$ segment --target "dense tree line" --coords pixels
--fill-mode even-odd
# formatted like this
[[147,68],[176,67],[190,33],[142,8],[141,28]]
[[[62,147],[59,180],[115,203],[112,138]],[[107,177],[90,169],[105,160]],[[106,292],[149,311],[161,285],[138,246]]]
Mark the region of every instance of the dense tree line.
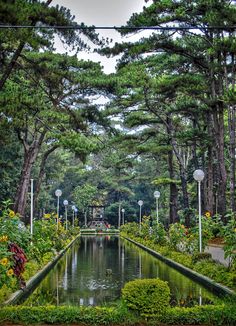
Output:
[[[202,201],[204,211],[221,215],[226,222],[226,212],[236,210],[235,185],[235,74],[236,68],[235,59],[236,45],[235,32],[236,18],[234,1],[186,1],[149,1],[141,14],[133,14],[121,34],[126,35],[134,32],[128,27],[135,26],[140,33],[145,25],[160,27],[136,42],[117,44],[112,47],[106,45],[92,29],[75,30],[71,29],[0,29],[0,60],[2,68],[0,74],[0,132],[1,136],[0,171],[1,181],[0,200],[12,199],[14,210],[27,217],[27,201],[30,179],[35,179],[35,215],[54,206],[54,190],[60,186],[64,196],[79,206],[81,218],[86,219],[87,207],[92,202],[105,204],[110,222],[115,225],[121,218],[121,208],[123,207],[128,220],[138,215],[138,199],[144,200],[143,213],[148,215],[156,210],[152,191],[161,189],[161,217],[167,224],[183,219],[188,227],[194,220],[197,188],[192,172],[199,167],[205,172]],[[53,1],[42,2],[38,1],[15,0],[11,1],[0,1],[0,15],[2,24],[42,26],[75,25],[74,19],[68,9],[53,6]],[[91,40],[103,55],[113,55],[122,54],[115,74],[105,75],[99,63],[78,60],[76,55],[58,54],[53,50],[54,38],[57,33],[67,47],[73,47],[78,51],[88,47]],[[100,96],[105,97],[109,100],[106,105],[100,105],[95,99]]]

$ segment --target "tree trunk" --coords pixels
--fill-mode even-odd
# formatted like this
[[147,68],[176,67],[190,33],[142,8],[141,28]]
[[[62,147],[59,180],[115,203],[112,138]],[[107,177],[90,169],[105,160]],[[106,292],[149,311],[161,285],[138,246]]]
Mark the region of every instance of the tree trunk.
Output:
[[54,151],[60,146],[58,145],[54,145],[54,146],[50,148],[44,153],[41,161],[39,173],[36,183],[34,193],[34,213],[38,212],[37,211],[38,202],[38,198],[41,187],[42,182],[45,174],[45,168],[47,160],[50,154]]
[[189,207],[189,202],[187,188],[187,181],[186,170],[183,158],[182,159],[181,155],[178,150],[178,145],[176,140],[174,136],[173,137],[173,132],[174,130],[171,118],[170,119],[170,115],[167,119],[166,124],[167,132],[170,138],[169,137],[171,146],[172,144],[174,154],[176,155],[177,161],[179,165],[180,174],[181,184],[183,199],[183,208],[186,212],[185,217],[185,223],[188,228],[190,226]]
[[180,174],[181,184],[183,199],[182,198],[183,204],[183,210],[186,212],[184,213],[185,219],[185,223],[186,227],[190,227],[190,223],[189,208],[189,201],[187,187],[187,179],[186,172],[180,164]]
[[[215,73],[213,69],[215,65],[214,57],[210,57],[211,68],[210,70],[211,92],[211,99],[214,103],[212,107],[213,128],[213,132],[215,144],[216,160],[218,164],[218,180],[214,180],[217,182],[217,188],[216,190],[218,195],[216,199],[218,202],[218,213],[222,216],[222,220],[224,220],[226,209],[226,187],[227,177],[225,164],[224,157],[224,110],[222,102],[219,102],[218,98],[223,92],[223,83],[220,75],[216,80]],[[221,58],[219,56],[218,61],[218,67],[220,67],[221,61],[220,63]]]
[[[215,205],[214,196],[214,192],[213,163],[214,159],[213,158],[213,154],[212,143],[210,142],[207,149],[207,155],[206,172],[206,176],[204,182],[205,189],[204,193],[204,197],[205,209],[211,213],[212,215],[215,214]],[[212,127],[213,124],[211,114],[208,114],[207,117],[208,134],[211,140],[213,140]]]
[[[192,150],[192,154],[193,160],[194,170],[198,169],[199,167],[197,153],[197,143],[195,139],[193,141]],[[197,119],[195,115],[194,114],[192,121],[193,125],[193,129],[196,130],[197,130]]]
[[218,213],[222,216],[222,220],[225,221],[226,205],[226,193],[227,177],[225,164],[224,157],[224,119],[223,108],[219,109],[218,119],[219,117],[218,124],[218,134],[217,132],[218,140],[218,151],[217,149],[219,168],[219,175],[220,177],[218,189],[219,189],[218,194],[218,200],[219,208]]
[[24,221],[27,222],[25,216],[25,211],[28,192],[30,181],[31,172],[33,164],[34,163],[38,153],[38,148],[34,146],[29,148],[29,149],[25,151],[24,161],[21,175],[19,185],[17,189],[15,200],[14,209],[15,212],[20,214],[23,218]]
[[26,222],[25,213],[26,204],[29,185],[32,167],[37,157],[38,153],[40,149],[46,133],[48,129],[44,129],[39,135],[35,134],[34,139],[31,143],[31,145],[28,145],[25,140],[21,138],[20,134],[18,135],[20,140],[23,144],[25,152],[24,153],[24,159],[23,166],[20,179],[19,186],[18,186],[15,198],[14,209],[15,212],[20,214]]
[[[171,182],[170,185],[170,192],[169,201],[170,199],[169,206],[169,223],[172,224],[178,221],[177,208],[178,191],[177,187],[175,183]],[[168,153],[168,165],[169,175],[171,180],[174,180],[174,176],[173,157],[173,153],[174,152],[170,151]]]
[[228,114],[229,118],[228,117],[229,133],[230,143],[229,147],[230,157],[230,208],[234,211],[236,210],[235,197],[235,166],[236,168],[235,159],[235,144],[236,146],[235,139],[235,107],[230,107],[229,110]]

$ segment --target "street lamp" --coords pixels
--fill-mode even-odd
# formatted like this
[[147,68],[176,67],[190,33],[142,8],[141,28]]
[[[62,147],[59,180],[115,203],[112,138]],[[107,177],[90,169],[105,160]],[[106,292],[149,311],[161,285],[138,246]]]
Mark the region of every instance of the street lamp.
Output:
[[59,189],[58,188],[55,192],[55,194],[57,197],[57,229],[58,231],[59,219],[59,199],[62,194],[62,191]]
[[122,225],[124,225],[124,217],[125,209],[124,208],[120,211],[122,211]]
[[67,214],[68,200],[64,200],[63,203],[65,207],[65,213],[66,227],[66,231],[68,229],[67,222]]
[[160,192],[159,191],[155,191],[154,194],[155,199],[156,197],[156,214],[157,226],[159,222],[158,207],[158,200],[160,196]]
[[72,227],[74,227],[74,216],[76,207],[74,204],[72,207],[73,214],[72,217]]
[[202,233],[201,216],[201,182],[204,178],[204,172],[202,170],[198,169],[194,171],[193,175],[194,179],[198,182],[198,199],[199,217],[199,251],[202,252]]
[[139,231],[141,231],[141,218],[142,208],[143,202],[144,201],[140,200],[139,199],[138,204],[140,207],[139,222]]
[[[75,215],[75,219],[77,219],[77,214],[78,210],[76,206],[74,210]],[[73,226],[74,226],[74,225],[73,224]]]

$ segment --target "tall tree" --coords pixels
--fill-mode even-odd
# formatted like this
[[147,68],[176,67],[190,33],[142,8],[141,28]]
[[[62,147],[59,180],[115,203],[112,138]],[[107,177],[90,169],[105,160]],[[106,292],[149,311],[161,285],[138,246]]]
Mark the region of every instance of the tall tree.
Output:
[[24,161],[20,180],[15,202],[15,210],[24,216],[26,198],[29,182],[31,170],[40,150],[45,142],[49,144],[49,147],[56,146],[58,142],[65,145],[66,138],[69,146],[73,143],[76,151],[82,141],[83,137],[82,133],[89,133],[89,122],[94,123],[101,123],[101,115],[95,106],[90,104],[89,96],[94,96],[98,91],[103,92],[106,84],[104,80],[99,64],[89,62],[79,61],[74,57],[45,53],[43,54],[32,54],[25,57],[21,64],[21,68],[15,76],[8,81],[8,86],[1,98],[1,102],[8,117],[12,119],[12,123],[24,148]]
[[[178,55],[187,60],[192,67],[193,70],[204,77],[206,82],[206,87],[204,92],[205,102],[208,108],[208,123],[212,126],[209,137],[213,142],[213,148],[209,147],[208,156],[208,170],[210,179],[206,183],[209,187],[210,202],[214,202],[212,187],[214,181],[214,189],[218,196],[218,213],[224,216],[226,208],[226,195],[227,175],[225,159],[225,142],[226,134],[224,114],[227,110],[229,114],[228,122],[231,133],[231,152],[235,138],[234,134],[233,111],[224,100],[224,95],[234,85],[235,77],[235,69],[234,46],[235,38],[232,27],[235,23],[236,12],[235,2],[229,1],[214,0],[206,3],[205,1],[166,1],[154,1],[149,7],[145,8],[142,13],[133,15],[126,25],[127,29],[121,31],[122,34],[127,34],[132,32],[129,27],[134,26],[142,30],[142,26],[155,26],[160,29],[156,31],[151,35],[134,44],[128,43],[116,46],[112,52],[115,53],[126,51],[121,62],[123,65],[131,60],[141,58],[143,54],[164,52],[168,54]],[[235,191],[234,180],[235,171],[233,169],[235,157],[233,158],[231,153],[231,198],[232,198]],[[215,161],[216,165],[210,166],[210,160]],[[212,174],[215,175],[213,182]],[[231,206],[234,205],[231,199]],[[214,209],[216,212],[216,203]]]
[[[1,26],[0,35],[2,41],[0,49],[1,54],[0,58],[3,68],[0,77],[0,91],[4,87],[5,83],[16,66],[19,58],[23,51],[33,50],[37,51],[40,49],[47,50],[53,50],[54,36],[58,35],[63,42],[69,46],[75,46],[77,50],[88,47],[81,37],[81,34],[86,35],[89,39],[97,44],[100,43],[97,36],[91,28],[86,29],[84,23],[80,25],[84,27],[82,30],[64,29],[63,28],[57,29],[53,27],[58,26],[73,26],[78,25],[73,21],[74,19],[69,10],[64,7],[55,6],[57,7],[50,6],[53,0],[48,0],[44,2],[39,1],[19,0],[8,1],[2,0],[0,2],[0,19],[5,28]],[[11,28],[11,26],[33,26],[30,28]],[[50,26],[51,29],[45,28],[44,30],[42,26]]]

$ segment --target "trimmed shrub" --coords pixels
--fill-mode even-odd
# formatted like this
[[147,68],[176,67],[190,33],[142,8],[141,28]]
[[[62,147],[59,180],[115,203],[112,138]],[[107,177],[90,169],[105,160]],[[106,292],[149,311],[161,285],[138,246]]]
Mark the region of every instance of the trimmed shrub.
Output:
[[18,306],[0,308],[0,325],[6,325],[6,323],[22,324],[26,324],[30,325],[35,324],[69,324],[98,325],[109,325],[114,324],[119,325],[124,325],[124,323],[133,325],[138,321],[128,312],[126,307],[118,306],[114,308],[104,307],[88,307],[66,306],[40,306],[36,307]]
[[145,317],[160,316],[164,314],[169,306],[170,296],[170,290],[167,282],[163,281],[159,279],[136,279],[138,280],[131,281],[125,284],[124,288],[122,290],[122,297],[129,308],[137,312],[142,316]]
[[236,306],[232,303],[233,304],[215,306],[211,305],[205,306],[199,306],[188,308],[183,308],[177,307],[169,309],[166,314],[162,316],[161,320],[164,324],[171,325],[203,325],[232,326],[236,326]]
[[64,324],[97,325],[118,325],[122,326],[127,325],[133,326],[134,325],[148,325],[152,326],[157,325],[185,325],[199,325],[232,326],[236,326],[236,306],[234,301],[229,304],[225,304],[216,306],[200,306],[188,308],[182,308],[178,307],[172,308],[168,308],[166,312],[162,316],[157,319],[156,316],[150,320],[150,323],[146,323],[141,319],[128,312],[126,308],[122,305],[113,308],[105,307],[88,307],[66,306],[41,306],[36,307],[16,306],[2,307],[0,310],[0,325],[17,324],[31,325],[36,324]]

